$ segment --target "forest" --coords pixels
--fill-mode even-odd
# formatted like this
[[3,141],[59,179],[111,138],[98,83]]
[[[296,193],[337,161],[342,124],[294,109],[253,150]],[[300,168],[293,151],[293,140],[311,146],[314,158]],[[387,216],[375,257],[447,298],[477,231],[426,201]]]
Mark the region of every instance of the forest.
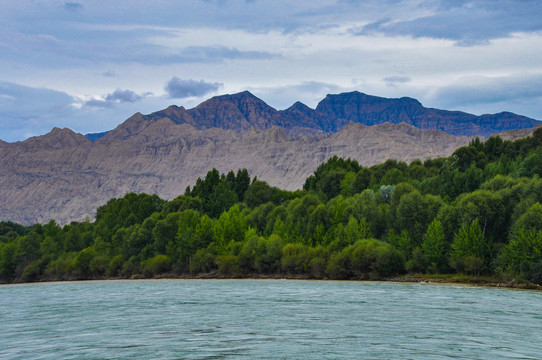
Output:
[[221,175],[215,168],[174,200],[167,201],[155,195],[129,193],[98,208],[95,219],[59,226],[55,221],[27,226],[5,221],[0,223],[0,283],[64,280],[163,277],[258,277],[267,276],[322,279],[388,279],[405,274],[458,274],[516,279],[542,285],[542,129],[537,129],[530,138],[504,142],[500,137],[491,137],[484,142],[477,138],[467,146],[459,148],[449,157],[407,163],[391,160],[365,168],[354,160],[334,157],[322,164],[307,178],[302,190],[292,192],[279,189],[250,176],[246,169]]

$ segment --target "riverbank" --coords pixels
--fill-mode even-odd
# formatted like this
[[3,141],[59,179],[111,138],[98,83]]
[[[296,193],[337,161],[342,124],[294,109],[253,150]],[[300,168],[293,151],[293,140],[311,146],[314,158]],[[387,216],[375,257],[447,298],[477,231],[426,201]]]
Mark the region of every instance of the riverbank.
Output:
[[516,289],[542,290],[542,286],[537,284],[518,280],[514,278],[501,278],[494,276],[473,276],[461,274],[409,274],[392,278],[385,280],[399,282],[424,283],[446,284],[450,284],[474,286],[494,287]]
[[[542,291],[542,286],[540,285],[512,278],[505,278],[493,276],[476,276],[460,274],[407,274],[388,278],[360,278],[344,279],[350,281],[370,281],[385,282],[439,284],[444,285],[449,284],[470,286],[493,287],[515,289],[535,290]],[[85,279],[77,278],[62,278],[40,279],[38,282],[76,281],[93,280],[132,280],[155,279],[167,279],[208,280],[219,279],[227,280],[236,279],[273,280],[298,280],[341,281],[337,279],[321,278],[316,278],[306,275],[276,274],[248,274],[243,276],[235,275],[227,275],[216,272],[210,272],[196,275],[167,273],[154,276],[145,276],[138,274],[128,277],[106,277]],[[17,284],[21,284],[25,282],[0,282],[0,285]]]

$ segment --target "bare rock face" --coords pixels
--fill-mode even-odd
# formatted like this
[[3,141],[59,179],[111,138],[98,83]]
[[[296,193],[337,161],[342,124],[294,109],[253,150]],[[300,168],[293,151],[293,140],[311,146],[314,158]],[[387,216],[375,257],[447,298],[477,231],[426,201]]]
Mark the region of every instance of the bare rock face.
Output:
[[[200,130],[189,124],[178,124],[167,118],[154,121],[141,121],[138,115],[129,119],[127,123],[94,143],[71,131],[55,129],[47,135],[12,144],[3,143],[0,149],[0,219],[29,224],[54,219],[61,223],[84,220],[87,216],[92,218],[97,207],[113,197],[120,197],[129,192],[155,193],[164,198],[171,199],[183,193],[186,186],[193,185],[198,177],[203,177],[213,167],[224,173],[232,169],[247,168],[251,176],[256,176],[274,186],[292,190],[301,188],[305,180],[319,164],[334,155],[353,158],[366,166],[392,158],[403,161],[450,155],[457,147],[467,144],[470,138],[453,136],[437,130],[424,131],[403,123],[372,126],[350,123],[337,133],[290,138],[283,128],[274,127],[267,130],[250,129],[244,133],[216,128]],[[128,131],[136,123],[138,132]],[[57,142],[51,141],[61,135]]]

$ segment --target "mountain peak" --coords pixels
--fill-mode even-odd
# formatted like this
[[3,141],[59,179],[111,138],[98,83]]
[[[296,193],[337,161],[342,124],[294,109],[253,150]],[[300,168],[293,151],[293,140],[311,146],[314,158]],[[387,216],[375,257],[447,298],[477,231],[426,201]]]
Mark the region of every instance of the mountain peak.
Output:
[[299,101],[296,101],[295,103],[288,108],[282,111],[282,112],[287,113],[300,113],[307,114],[315,111],[303,103]]
[[49,133],[40,136],[32,137],[22,142],[22,144],[30,144],[31,146],[35,146],[49,148],[61,148],[81,145],[90,142],[83,134],[76,133],[72,130],[68,128],[62,128],[54,127]]
[[221,102],[230,102],[253,101],[258,102],[266,104],[265,102],[257,97],[247,90],[241,92],[232,94],[226,94],[215,96],[210,99],[205,101],[196,107],[198,107],[209,102],[214,103],[218,101]]

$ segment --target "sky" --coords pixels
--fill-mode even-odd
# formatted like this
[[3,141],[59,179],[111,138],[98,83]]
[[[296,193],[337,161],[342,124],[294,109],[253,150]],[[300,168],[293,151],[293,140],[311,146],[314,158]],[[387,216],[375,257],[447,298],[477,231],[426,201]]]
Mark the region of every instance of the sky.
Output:
[[213,96],[248,90],[276,109],[285,109],[298,100],[313,108],[327,95],[356,90],[367,94],[386,97],[414,97],[427,107],[464,111],[479,114],[509,111],[542,120],[542,1],[480,0],[476,1],[402,0],[271,1],[249,0],[192,0],[170,1],[0,0],[0,140],[12,142],[47,133],[54,127],[68,127],[83,134],[111,130],[136,112],[148,114],[173,104],[190,108]]

